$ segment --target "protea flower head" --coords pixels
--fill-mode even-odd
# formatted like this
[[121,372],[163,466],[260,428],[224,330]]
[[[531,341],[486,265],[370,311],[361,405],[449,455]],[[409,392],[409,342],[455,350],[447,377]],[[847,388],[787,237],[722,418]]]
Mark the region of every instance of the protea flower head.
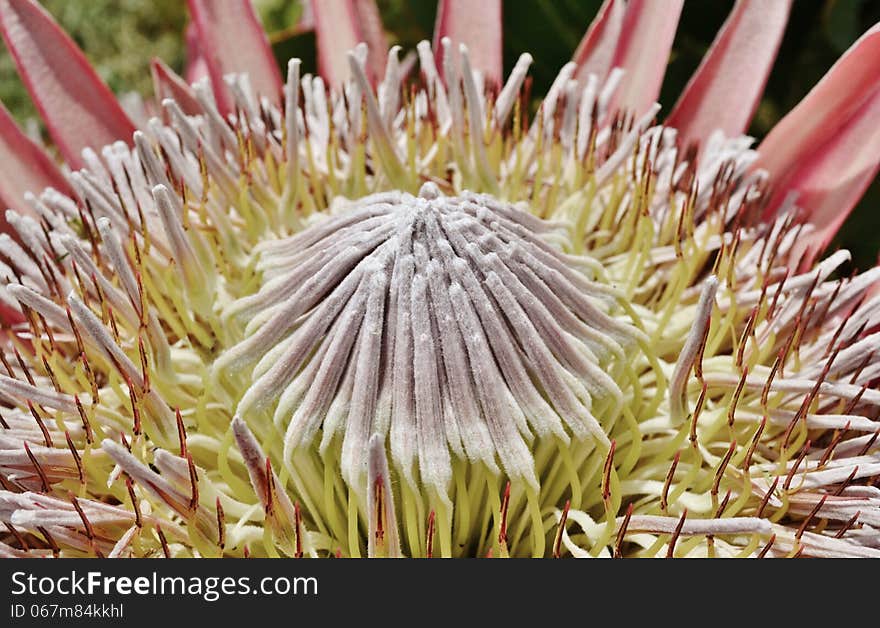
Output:
[[284,84],[247,0],[190,0],[194,59],[186,82],[158,61],[153,65],[160,101],[143,103],[144,119],[125,113],[69,40],[33,0],[0,0],[0,27],[64,163],[50,157],[0,114],[0,195],[10,208],[0,250],[6,340],[0,353],[0,517],[6,530],[0,549],[7,556],[880,556],[880,454],[877,268],[850,276],[836,274],[850,257],[842,250],[821,258],[829,239],[877,171],[880,142],[880,29],[868,31],[756,149],[744,135],[784,29],[791,2],[738,2],[699,70],[661,125],[655,103],[682,3],[608,0],[531,120],[523,87],[532,57],[524,53],[502,83],[499,1],[442,0],[434,45],[421,43],[414,58],[385,45],[378,12],[370,1],[323,0],[312,5],[321,76],[302,75],[299,60],[290,60]]

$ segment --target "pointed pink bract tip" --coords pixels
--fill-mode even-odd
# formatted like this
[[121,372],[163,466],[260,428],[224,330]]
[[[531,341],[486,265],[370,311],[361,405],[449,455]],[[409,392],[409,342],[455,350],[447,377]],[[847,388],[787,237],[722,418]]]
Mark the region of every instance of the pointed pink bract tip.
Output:
[[747,0],[739,0],[734,8],[693,77],[667,119],[666,124],[679,130],[680,145],[685,146],[693,142],[704,142],[715,130],[722,130],[728,138],[738,136],[747,130],[761,97],[785,30],[792,0],[781,0],[769,3],[758,3]]
[[187,84],[191,85],[203,79],[210,79],[209,71],[204,57],[201,50],[201,46],[195,24],[191,21],[187,27],[185,32],[186,48],[186,62],[184,70],[184,78]]
[[433,45],[437,59],[437,66],[442,70],[442,47],[439,42],[447,36],[453,44],[453,51],[457,51],[460,44],[466,45],[472,68],[482,73],[485,80],[494,87],[500,88],[502,82],[503,66],[502,9],[501,0],[440,0],[435,24]]
[[574,77],[584,81],[588,75],[595,74],[600,81],[604,81],[613,68],[622,68],[625,72],[609,109],[621,109],[640,115],[646,112],[658,98],[683,5],[683,0],[631,0],[625,4],[622,0],[606,0],[575,52],[573,60],[577,67]]
[[797,193],[797,204],[805,213],[805,219],[816,228],[805,239],[804,246],[814,254],[827,245],[876,175],[880,159],[880,25],[876,25],[860,38],[838,61],[825,76],[791,112],[782,119],[759,146],[759,157],[753,168],[769,172],[774,192],[765,214],[768,219],[777,213],[788,195]]
[[152,58],[151,63],[151,70],[156,98],[160,102],[166,98],[174,99],[187,115],[197,115],[203,112],[198,102],[194,92],[184,79],[175,72],[159,58]]
[[0,0],[0,33],[13,56],[19,72],[53,139],[69,164],[75,168],[84,166],[80,151],[87,147],[98,148],[120,140],[130,143],[135,128],[116,100],[115,96],[92,69],[82,52],[41,6],[32,0]]
[[[25,200],[25,193],[30,192],[37,196],[47,187],[52,187],[65,194],[73,195],[66,181],[56,166],[41,148],[18,128],[10,113],[0,104],[0,182],[0,200],[3,204],[3,208],[11,208],[23,214],[32,214],[33,210]],[[0,217],[0,231],[7,232],[5,220]]]
[[683,0],[666,0],[659,2],[652,0],[630,0],[627,6],[616,51],[610,68],[618,67],[624,69],[625,73],[615,96],[613,109],[618,108],[640,115],[648,110],[658,98],[668,62],[683,5]]
[[224,81],[224,76],[231,73],[247,73],[256,96],[266,98],[274,104],[281,104],[282,77],[267,38],[250,0],[186,0],[195,25],[195,35],[198,41],[197,49],[206,64],[216,98],[222,111],[229,112],[234,108],[232,100]]
[[597,76],[600,80],[605,78],[610,70],[620,36],[625,12],[625,6],[623,0],[605,0],[598,13],[579,44],[571,61],[577,64],[575,78],[580,81],[585,81],[588,76],[592,74]]
[[347,53],[361,43],[366,43],[367,47],[366,74],[373,85],[377,84],[384,71],[388,47],[379,12],[374,0],[312,0],[311,5],[317,42],[319,72],[328,85],[338,89],[350,76]]

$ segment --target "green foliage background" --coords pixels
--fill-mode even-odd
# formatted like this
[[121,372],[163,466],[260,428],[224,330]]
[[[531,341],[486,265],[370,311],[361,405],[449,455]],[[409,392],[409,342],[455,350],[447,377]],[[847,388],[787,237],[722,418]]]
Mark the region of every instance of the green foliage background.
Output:
[[[183,34],[187,19],[184,0],[41,0],[44,5],[80,45],[114,92],[152,92],[148,61],[157,55],[179,70],[185,62]],[[836,60],[864,31],[880,20],[880,0],[795,0],[787,32],[750,133],[759,139],[806,94]],[[536,61],[533,66],[534,94],[541,95],[571,55],[602,0],[504,0],[504,48],[506,67],[511,67],[520,52],[529,51]],[[733,5],[733,0],[687,0],[660,99],[668,111],[698,64]],[[294,55],[302,58],[307,72],[315,69],[314,34],[291,35],[301,12],[301,0],[254,0],[271,38],[279,63]],[[833,245],[852,249],[856,268],[865,268],[876,263],[880,242],[880,182],[875,182]],[[392,40],[411,50],[420,39],[431,38],[437,0],[378,0],[384,23]],[[3,49],[0,53],[0,99],[23,124],[36,116],[16,74],[10,56]],[[755,2],[773,2],[778,0],[751,0]]]

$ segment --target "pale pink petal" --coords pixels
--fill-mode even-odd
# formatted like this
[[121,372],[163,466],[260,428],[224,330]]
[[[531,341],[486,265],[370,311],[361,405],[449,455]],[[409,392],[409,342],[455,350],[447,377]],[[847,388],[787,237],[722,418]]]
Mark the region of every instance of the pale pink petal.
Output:
[[190,23],[187,27],[186,32],[186,43],[187,55],[186,66],[184,70],[184,77],[186,82],[191,85],[205,78],[209,79],[209,73],[207,64],[202,53],[197,31],[194,23]]
[[841,58],[795,109],[780,121],[758,148],[759,157],[753,168],[767,170],[775,191],[765,212],[768,217],[777,211],[785,197],[795,192],[798,196],[797,203],[806,213],[806,219],[817,227],[807,242],[814,252],[825,245],[842,223],[875,175],[880,161],[880,25],[876,25],[860,38]]
[[625,6],[623,0],[605,0],[599,12],[579,44],[572,59],[578,66],[574,78],[584,82],[589,75],[594,74],[601,80],[605,78],[610,70],[616,52],[625,13]]
[[112,93],[97,75],[75,43],[61,30],[48,13],[32,0],[0,0],[0,31],[11,52],[24,82],[64,158],[75,168],[84,166],[80,151],[87,147],[99,148],[120,140],[131,143],[135,127],[119,105]]
[[442,48],[440,44],[443,37],[449,37],[453,45],[452,50],[457,52],[459,44],[466,44],[472,68],[481,72],[485,80],[491,85],[500,88],[502,80],[502,13],[501,0],[440,0],[434,30],[434,48],[438,67],[442,68]]
[[693,77],[667,119],[666,124],[678,129],[681,145],[685,146],[694,141],[705,141],[713,131],[720,129],[729,137],[740,135],[747,129],[757,107],[784,33],[792,0],[778,0],[771,2],[756,2],[749,0],[739,0],[734,8]]
[[[25,135],[17,126],[8,111],[0,104],[0,182],[0,200],[3,210],[11,208],[25,215],[34,212],[24,198],[25,193],[30,192],[37,196],[47,187],[52,187],[65,194],[71,194],[68,184],[55,165],[38,145]],[[4,219],[0,218],[0,231],[6,231]]]
[[[52,187],[66,194],[71,194],[68,184],[46,154],[18,128],[8,111],[0,104],[0,185],[0,210],[11,208],[25,214],[33,212],[29,204],[24,201],[24,196],[27,191],[37,195],[46,187]],[[24,320],[21,312],[0,303],[0,323],[10,325]],[[10,231],[5,218],[5,211],[0,211],[0,232],[5,233]]]
[[817,253],[824,250],[874,179],[880,166],[880,89],[876,89],[873,97],[852,115],[846,125],[838,130],[834,137],[800,161],[781,179],[777,181],[778,188],[770,204],[780,203],[787,193],[797,192],[796,205],[807,212],[807,219],[816,229],[800,239],[799,246],[804,252],[804,263],[810,264]]
[[350,68],[347,53],[361,42],[366,43],[368,52],[366,64],[366,74],[374,86],[383,75],[388,48],[378,9],[374,0],[312,0],[311,4],[317,41],[319,73],[331,87],[338,88],[350,77]]
[[640,116],[658,99],[684,0],[629,0],[616,51],[611,66],[623,68],[626,72],[615,95],[612,108],[626,109]]
[[837,133],[853,114],[878,88],[880,77],[880,25],[876,25],[864,35],[848,50],[800,103],[776,125],[760,146],[760,156],[755,166],[766,170],[772,177],[777,178]]
[[232,101],[222,77],[231,73],[247,73],[256,96],[265,98],[279,106],[281,102],[282,79],[278,65],[274,57],[266,35],[261,25],[250,0],[188,0],[189,9],[195,24],[199,43],[199,49],[206,62],[214,92],[221,110],[227,112],[232,109]]
[[181,77],[162,61],[154,57],[151,61],[151,68],[156,100],[160,102],[167,97],[176,101],[183,111],[189,115],[196,115],[203,112],[192,89]]

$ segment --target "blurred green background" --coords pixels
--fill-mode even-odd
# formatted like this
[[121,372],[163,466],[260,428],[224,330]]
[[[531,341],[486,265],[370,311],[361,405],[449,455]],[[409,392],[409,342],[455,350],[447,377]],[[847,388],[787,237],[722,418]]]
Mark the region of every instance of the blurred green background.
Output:
[[[183,33],[187,20],[184,0],[41,0],[43,4],[79,44],[114,91],[152,92],[148,61],[157,55],[179,71],[185,62]],[[795,0],[787,32],[750,133],[759,139],[799,101],[861,33],[880,21],[880,0]],[[602,0],[504,0],[504,64],[509,69],[522,51],[529,51],[536,61],[533,66],[534,94],[541,95],[570,56],[600,5]],[[660,100],[668,111],[698,64],[733,5],[733,0],[686,0]],[[292,56],[302,57],[306,71],[315,71],[314,34],[292,35],[302,10],[301,0],[254,0],[281,63]],[[832,246],[849,248],[854,253],[854,266],[863,269],[876,263],[880,242],[880,181],[875,181]],[[391,41],[411,50],[419,40],[431,37],[437,0],[378,0],[383,20]],[[23,124],[33,124],[36,115],[4,49],[0,53],[0,98]],[[751,0],[771,3],[777,0]]]

